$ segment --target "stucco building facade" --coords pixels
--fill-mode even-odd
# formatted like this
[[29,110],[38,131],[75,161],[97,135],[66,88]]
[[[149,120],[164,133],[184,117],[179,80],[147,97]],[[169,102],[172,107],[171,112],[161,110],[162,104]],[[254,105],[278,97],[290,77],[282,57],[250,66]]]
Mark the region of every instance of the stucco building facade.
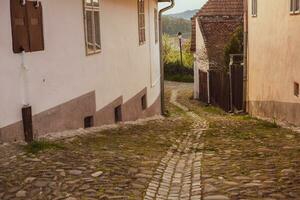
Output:
[[[0,103],[0,141],[15,141],[24,139],[24,129],[22,121],[22,108],[26,105],[31,106],[32,114],[33,135],[37,136],[52,132],[81,128],[87,125],[97,126],[114,123],[118,121],[129,121],[160,114],[160,89],[159,44],[157,38],[157,16],[158,0],[150,0],[43,0],[33,5],[42,7],[42,13],[31,13],[33,17],[23,21],[22,11],[30,13],[30,9],[25,6],[32,1],[6,0],[0,0],[0,24],[1,28],[0,41],[0,90],[1,94]],[[29,23],[29,46],[17,46],[26,40],[19,32],[24,24]],[[32,26],[42,25],[42,32]],[[12,10],[12,2],[16,4],[17,10]],[[25,11],[18,4],[24,2]],[[40,39],[41,43],[34,43],[36,38]],[[30,31],[34,31],[33,37]]]
[[300,72],[300,36],[300,18],[299,1],[291,0],[248,0],[248,46],[247,51],[248,63],[248,94],[247,98],[248,102],[248,110],[251,115],[272,119],[300,126],[300,99],[299,94]]

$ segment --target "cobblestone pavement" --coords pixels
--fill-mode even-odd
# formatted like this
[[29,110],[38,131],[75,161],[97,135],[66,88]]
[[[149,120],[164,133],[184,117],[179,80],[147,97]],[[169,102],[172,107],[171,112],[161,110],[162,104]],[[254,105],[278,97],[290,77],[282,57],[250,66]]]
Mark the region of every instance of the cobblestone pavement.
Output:
[[[180,160],[186,161],[189,166],[193,164],[193,159],[195,169],[190,172],[199,174],[195,178],[200,179],[200,161],[197,153],[181,156],[178,152],[187,152],[189,144],[202,145],[192,141],[196,134],[195,125],[191,119],[185,112],[169,103],[170,99],[169,90],[166,101],[170,116],[166,118],[160,118],[148,121],[141,124],[126,124],[97,132],[95,128],[88,130],[79,130],[74,133],[68,132],[60,135],[64,140],[32,144],[28,146],[23,144],[0,144],[0,200],[20,199],[29,200],[105,200],[109,199],[124,200],[142,200],[147,188],[159,164],[172,148],[171,157],[172,162],[179,162],[178,166],[185,165]],[[183,141],[185,145],[181,145],[179,149],[174,147],[181,143],[178,141]],[[177,177],[180,167],[175,173]],[[183,166],[185,170],[191,167]]]
[[160,162],[159,166],[155,172],[147,189],[144,199],[146,200],[157,199],[162,200],[167,199],[196,200],[200,200],[202,191],[201,182],[201,166],[203,143],[201,143],[201,135],[203,130],[207,128],[206,122],[194,113],[189,111],[186,107],[176,102],[178,91],[173,89],[171,95],[171,103],[183,110],[186,111],[193,121],[192,128],[189,132],[182,133],[182,137],[176,141],[176,143],[168,150],[167,154]]
[[[217,108],[203,105],[199,101],[188,98],[193,94],[192,88],[186,87],[179,91],[178,102],[191,110],[209,122],[209,126],[208,130],[203,132],[202,137],[204,143],[204,147],[202,165],[202,183],[203,191],[202,196],[203,200],[281,200],[300,200],[300,134],[281,127],[276,124],[256,119],[246,115],[234,115],[226,113]],[[169,83],[175,87],[177,83]]]
[[28,145],[20,144],[0,144],[0,200],[144,200],[152,199],[161,200],[166,199],[193,200],[300,200],[300,135],[292,131],[280,127],[273,123],[266,122],[243,115],[233,115],[227,114],[214,107],[206,106],[191,98],[192,94],[192,85],[167,82],[166,103],[169,116],[165,118],[159,118],[134,124],[122,124],[102,129],[78,130],[75,135],[69,133],[60,135],[63,139],[56,141]]

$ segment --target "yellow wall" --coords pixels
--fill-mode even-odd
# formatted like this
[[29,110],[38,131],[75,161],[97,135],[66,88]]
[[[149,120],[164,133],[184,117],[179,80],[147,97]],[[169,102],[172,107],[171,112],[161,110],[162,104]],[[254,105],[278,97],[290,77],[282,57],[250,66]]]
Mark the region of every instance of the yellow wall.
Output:
[[300,15],[291,15],[289,10],[290,6],[290,0],[258,0],[258,12],[256,17],[251,17],[251,0],[249,0],[249,20],[248,25],[249,29],[248,64],[249,69],[248,74],[249,80],[248,85],[249,91],[248,95],[249,105],[249,110],[251,114],[264,117],[275,118],[281,121],[285,121],[294,124],[300,125],[300,114],[296,113],[300,110],[300,98],[294,95],[294,81],[300,83]]

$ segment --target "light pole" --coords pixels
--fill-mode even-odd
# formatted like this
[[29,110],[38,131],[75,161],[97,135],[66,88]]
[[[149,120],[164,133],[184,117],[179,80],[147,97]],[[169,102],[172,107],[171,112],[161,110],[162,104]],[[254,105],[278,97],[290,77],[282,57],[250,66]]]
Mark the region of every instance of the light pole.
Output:
[[178,32],[177,37],[178,35],[179,42],[180,52],[180,56],[181,66],[183,66],[183,62],[182,51],[182,33],[180,32]]

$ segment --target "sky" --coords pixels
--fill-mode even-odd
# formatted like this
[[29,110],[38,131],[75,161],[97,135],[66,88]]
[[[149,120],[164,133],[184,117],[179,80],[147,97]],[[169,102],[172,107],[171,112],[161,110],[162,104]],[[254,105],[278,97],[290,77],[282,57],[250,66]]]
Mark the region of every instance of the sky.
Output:
[[[175,7],[171,10],[165,13],[168,14],[182,12],[188,10],[198,9],[202,7],[203,5],[207,0],[175,0]],[[162,5],[160,6],[165,6],[165,4],[161,3]]]

